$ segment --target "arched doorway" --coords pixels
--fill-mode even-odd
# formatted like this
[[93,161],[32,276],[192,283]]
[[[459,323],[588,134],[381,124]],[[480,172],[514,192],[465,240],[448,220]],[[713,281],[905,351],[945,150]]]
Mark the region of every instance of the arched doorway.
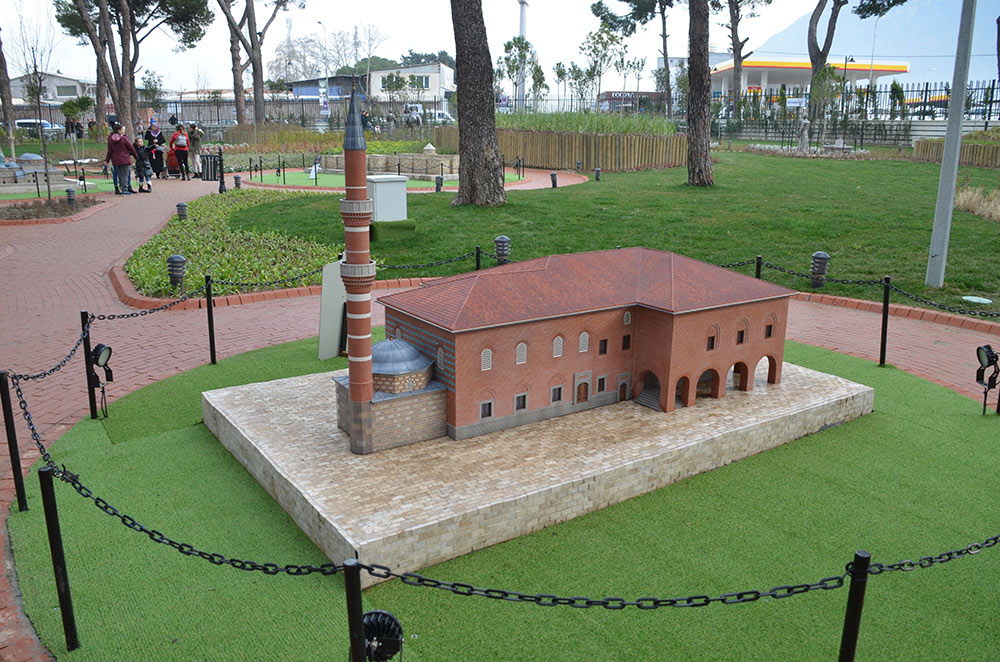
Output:
[[681,378],[676,382],[675,393],[675,406],[679,404],[683,406],[690,406],[693,402],[693,398],[689,392],[690,390],[690,381],[686,376]]
[[715,398],[719,398],[723,397],[724,391],[723,385],[719,373],[715,370],[711,368],[702,373],[698,380],[696,388],[696,397],[704,397],[709,396]]
[[589,386],[587,382],[581,382],[577,385],[576,394],[576,404],[587,402],[589,398]]
[[647,372],[643,374],[642,383],[642,392],[635,398],[635,402],[658,411],[662,411],[660,404],[660,383],[656,375],[652,372]]
[[730,373],[733,388],[743,391],[752,391],[754,378],[747,364],[742,362],[736,362],[731,369]]
[[628,387],[627,383],[622,382],[619,386],[618,393],[618,400],[621,401],[627,400],[628,391]]
[[771,356],[765,356],[760,359],[755,368],[755,378],[762,380],[766,370],[766,375],[767,383],[779,383],[781,378],[781,364]]

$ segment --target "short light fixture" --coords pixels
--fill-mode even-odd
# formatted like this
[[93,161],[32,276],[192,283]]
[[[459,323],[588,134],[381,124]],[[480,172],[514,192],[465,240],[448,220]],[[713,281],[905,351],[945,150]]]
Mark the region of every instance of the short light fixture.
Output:
[[[998,354],[989,344],[977,347],[977,356],[980,366],[977,370],[976,375],[976,382],[984,388],[983,405],[983,413],[985,416],[987,404],[987,399],[989,391],[995,388],[997,384],[998,374],[1000,374],[1000,366],[998,366]],[[987,377],[985,373],[991,366],[993,369],[992,373]],[[998,399],[997,409],[997,413],[1000,414],[1000,399]]]
[[502,235],[495,238],[494,241],[495,254],[498,266],[510,262],[511,246],[511,242],[510,238],[504,235]]
[[98,344],[92,349],[91,356],[91,361],[94,366],[102,368],[105,372],[106,382],[113,382],[113,375],[108,363],[112,354],[112,347],[102,344]]
[[187,260],[183,255],[175,254],[167,258],[168,277],[171,287],[183,287],[183,283],[186,273],[186,264]]
[[818,251],[812,254],[811,269],[811,286],[813,289],[822,288],[825,282],[831,256],[827,253],[822,251]]
[[550,173],[551,183],[551,187],[553,188],[557,188],[557,178],[558,176],[556,171],[551,171]]

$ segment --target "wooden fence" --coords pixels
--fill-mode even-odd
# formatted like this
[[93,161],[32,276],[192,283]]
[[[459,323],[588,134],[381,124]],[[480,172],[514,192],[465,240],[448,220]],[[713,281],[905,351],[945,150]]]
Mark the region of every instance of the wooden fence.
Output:
[[[497,129],[499,150],[508,164],[520,156],[527,167],[574,170],[579,160],[582,170],[592,170],[599,167],[604,171],[623,171],[687,165],[687,140],[685,135],[656,135],[594,134]],[[435,128],[434,144],[440,150],[449,152],[458,150],[458,128],[453,126]]]
[[[963,165],[993,168],[1000,168],[1000,144],[982,144],[962,143],[960,150],[959,163]],[[944,141],[918,140],[914,146],[914,160],[935,162],[940,163],[943,157]]]

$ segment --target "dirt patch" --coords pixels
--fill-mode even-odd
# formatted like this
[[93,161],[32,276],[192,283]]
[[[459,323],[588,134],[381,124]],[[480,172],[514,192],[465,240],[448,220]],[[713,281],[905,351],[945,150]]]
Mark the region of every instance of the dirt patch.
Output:
[[76,199],[75,204],[71,205],[63,198],[51,201],[36,201],[12,204],[0,206],[0,220],[26,220],[59,218],[71,216],[91,206],[102,203],[103,199],[95,197],[81,197]]

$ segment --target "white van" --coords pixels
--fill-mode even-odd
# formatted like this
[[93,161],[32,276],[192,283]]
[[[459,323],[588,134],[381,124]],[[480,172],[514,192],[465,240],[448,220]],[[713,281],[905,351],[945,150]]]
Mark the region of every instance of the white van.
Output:
[[447,111],[439,110],[434,111],[430,111],[429,116],[430,114],[429,122],[435,124],[451,124],[455,123],[455,119]]

